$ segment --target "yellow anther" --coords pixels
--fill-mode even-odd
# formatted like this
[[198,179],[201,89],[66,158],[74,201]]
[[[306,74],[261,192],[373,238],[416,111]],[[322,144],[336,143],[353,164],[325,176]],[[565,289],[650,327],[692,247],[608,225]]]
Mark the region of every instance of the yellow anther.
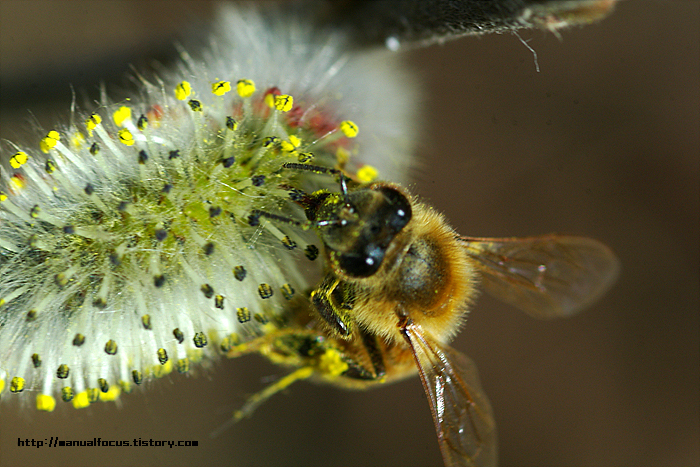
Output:
[[124,128],[118,132],[119,139],[124,145],[131,146],[134,144],[134,139],[132,134],[128,129]]
[[121,392],[121,388],[117,385],[111,385],[108,391],[100,393],[99,398],[102,401],[112,401],[116,400],[119,396]]
[[348,161],[350,157],[350,153],[344,147],[340,146],[337,150],[336,153],[336,157],[337,161],[341,166]]
[[13,393],[18,393],[23,391],[25,387],[25,382],[24,378],[18,377],[13,377],[10,384],[10,391]]
[[189,359],[187,358],[182,358],[184,359],[179,359],[176,364],[177,371],[180,373],[185,373],[189,372],[190,365],[189,364]]
[[[3,202],[7,200],[7,194],[3,192],[0,192],[0,202]],[[0,305],[4,304],[5,302],[4,300],[0,300]]]
[[188,102],[188,104],[192,111],[199,112],[203,111],[202,104],[199,100],[193,99]]
[[46,172],[50,174],[51,173],[55,172],[57,169],[55,163],[51,160],[50,159],[46,161],[45,168]]
[[248,79],[242,79],[238,81],[236,86],[237,92],[241,97],[245,98],[250,97],[254,93],[256,89],[255,85],[253,81]]
[[61,397],[64,402],[69,402],[73,400],[74,396],[74,392],[73,388],[68,386],[64,386],[61,390]]
[[370,165],[365,165],[359,169],[357,173],[357,178],[358,176],[359,181],[365,183],[370,182],[376,179],[378,175],[378,170],[374,167]]
[[229,130],[233,131],[237,130],[238,126],[238,122],[230,116],[226,118],[226,126]]
[[[123,380],[119,380],[118,384],[119,384],[121,391],[125,392],[127,394],[131,392],[133,388],[131,382]],[[103,400],[105,400],[104,397]],[[111,392],[111,387],[110,390]]]
[[137,128],[141,131],[143,131],[147,129],[148,125],[149,122],[147,117],[146,116],[142,114],[137,121]]
[[189,97],[192,92],[190,83],[186,81],[183,81],[175,87],[175,95],[178,100],[184,100]]
[[76,149],[80,149],[85,141],[85,137],[81,132],[77,131],[71,137],[71,141],[72,147]]
[[19,168],[26,163],[28,159],[28,155],[25,152],[19,151],[10,158],[10,164],[12,168],[17,169]]
[[126,120],[131,118],[131,108],[123,106],[116,110],[113,114],[113,120],[115,124],[120,128]]
[[301,139],[294,135],[290,135],[288,141],[283,141],[280,143],[282,150],[287,152],[291,152],[298,148],[301,144]]
[[55,147],[59,140],[60,140],[60,136],[58,132],[53,130],[48,133],[46,137],[41,140],[40,145],[40,149],[45,153],[49,153],[50,150]]
[[231,85],[229,81],[218,81],[220,82],[213,83],[212,86],[212,93],[218,96],[222,96],[230,91],[231,91]]
[[287,112],[292,109],[293,105],[293,97],[290,95],[278,95],[280,96],[275,96],[274,101],[274,107],[278,110],[283,112]]
[[174,367],[172,360],[167,360],[164,364],[151,367],[153,374],[156,378],[160,378],[172,372]]
[[73,403],[74,408],[78,409],[88,407],[90,404],[88,395],[88,391],[82,391],[74,396],[72,400],[72,405]]
[[301,163],[310,163],[315,158],[314,154],[309,152],[305,152],[298,155],[298,161]]
[[87,390],[88,399],[89,403],[91,403],[95,402],[99,399],[100,389],[96,388],[91,388]]
[[38,410],[44,411],[51,412],[55,409],[56,403],[55,398],[50,395],[41,394],[36,397],[36,405]]
[[89,136],[92,136],[92,133],[95,128],[102,122],[102,119],[100,115],[96,114],[92,114],[85,122],[86,128],[88,130]]
[[25,187],[25,183],[24,178],[18,175],[19,174],[14,174],[10,179],[8,183],[8,187],[14,194]]
[[350,120],[346,120],[340,123],[340,128],[342,132],[343,132],[345,136],[349,138],[353,138],[357,136],[359,130],[356,124]]

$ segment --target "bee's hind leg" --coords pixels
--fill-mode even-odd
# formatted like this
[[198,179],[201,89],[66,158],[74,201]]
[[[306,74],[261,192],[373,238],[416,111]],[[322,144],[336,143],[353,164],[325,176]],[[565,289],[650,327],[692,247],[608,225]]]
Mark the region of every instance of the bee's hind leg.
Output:
[[348,368],[341,376],[354,379],[374,381],[382,379],[386,373],[386,368],[382,354],[379,348],[376,336],[370,334],[360,328],[359,333],[361,337],[363,350],[366,352],[372,367],[371,369],[361,364],[354,360],[348,362]]

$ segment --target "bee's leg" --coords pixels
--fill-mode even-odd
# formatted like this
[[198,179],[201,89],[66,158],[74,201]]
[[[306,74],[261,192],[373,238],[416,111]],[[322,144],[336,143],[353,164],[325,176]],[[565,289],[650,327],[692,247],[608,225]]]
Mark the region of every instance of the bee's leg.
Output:
[[249,397],[241,408],[235,411],[231,419],[211,433],[212,438],[242,419],[250,416],[262,403],[275,394],[285,389],[297,381],[309,378],[315,373],[333,374],[333,368],[340,368],[344,369],[348,366],[331,365],[326,361],[334,359],[326,359],[325,366],[319,363],[320,357],[327,353],[334,357],[338,352],[325,347],[322,339],[313,331],[306,329],[285,328],[270,332],[260,337],[247,342],[230,347],[225,354],[230,358],[234,358],[251,353],[259,353],[275,363],[298,368],[294,371]]
[[263,403],[269,398],[275,394],[285,389],[295,382],[301,380],[306,379],[313,375],[315,369],[310,366],[304,366],[285,376],[274,383],[266,387],[262,390],[250,396],[242,407],[238,410],[234,411],[232,418],[210,434],[210,437],[215,437],[228,428],[242,419],[248,417]]
[[282,167],[286,169],[297,170],[310,171],[314,173],[323,174],[336,175],[339,177],[340,189],[342,195],[346,203],[349,204],[347,182],[351,180],[342,170],[308,164],[298,163],[285,163]]
[[324,279],[318,289],[312,292],[310,297],[313,305],[321,318],[336,332],[342,337],[346,338],[352,334],[352,321],[348,311],[352,310],[354,299],[354,295],[351,289],[343,284],[340,280],[328,274]]
[[[264,355],[274,361],[277,360],[270,355],[279,354],[281,359],[288,355],[301,355],[300,349],[305,346],[313,346],[318,337],[313,331],[294,328],[285,328],[267,332],[266,334],[243,343],[232,345],[222,349],[228,358],[234,358],[253,353],[259,353]],[[298,362],[277,362],[280,363],[287,363],[299,366]]]
[[236,358],[245,355],[258,352],[262,352],[262,349],[269,347],[272,341],[274,333],[269,333],[246,342],[238,344],[226,345],[225,347],[223,344],[221,349],[228,358]]
[[342,375],[349,378],[364,380],[375,380],[380,379],[387,373],[382,354],[379,348],[376,336],[370,334],[363,330],[359,330],[363,346],[368,355],[373,368],[371,370],[355,361],[348,361],[348,368]]

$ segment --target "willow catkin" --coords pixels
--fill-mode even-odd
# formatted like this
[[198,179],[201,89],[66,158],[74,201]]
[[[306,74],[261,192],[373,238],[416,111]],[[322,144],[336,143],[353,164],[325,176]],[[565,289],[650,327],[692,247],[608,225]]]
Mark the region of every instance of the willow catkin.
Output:
[[316,236],[311,232],[267,221],[252,222],[251,213],[258,211],[304,221],[304,211],[293,202],[298,193],[338,186],[332,177],[282,168],[284,163],[299,162],[342,167],[365,182],[380,174],[401,180],[411,157],[415,90],[393,58],[383,53],[351,53],[341,32],[312,28],[302,16],[288,16],[242,7],[223,7],[208,49],[198,54],[183,52],[178,64],[155,79],[138,78],[140,87],[128,101],[112,102],[105,96],[99,105],[71,117],[72,124],[52,127],[27,144],[6,143],[3,157],[9,160],[9,170],[3,170],[0,197],[0,391],[5,399],[33,399],[40,410],[53,411],[58,398],[82,408],[97,400],[111,400],[151,377],[159,377],[172,371],[187,372],[200,362],[284,324],[284,309],[291,298],[307,289],[321,269]]

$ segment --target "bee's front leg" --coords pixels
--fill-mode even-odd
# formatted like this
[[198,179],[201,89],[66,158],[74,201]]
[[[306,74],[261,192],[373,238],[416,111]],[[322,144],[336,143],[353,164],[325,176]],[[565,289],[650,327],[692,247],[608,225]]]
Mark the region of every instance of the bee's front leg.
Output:
[[353,331],[353,324],[351,314],[354,302],[354,294],[353,289],[332,274],[328,274],[323,280],[318,288],[312,292],[310,297],[313,306],[323,320],[329,325],[331,329],[341,337],[346,338],[350,337]]

